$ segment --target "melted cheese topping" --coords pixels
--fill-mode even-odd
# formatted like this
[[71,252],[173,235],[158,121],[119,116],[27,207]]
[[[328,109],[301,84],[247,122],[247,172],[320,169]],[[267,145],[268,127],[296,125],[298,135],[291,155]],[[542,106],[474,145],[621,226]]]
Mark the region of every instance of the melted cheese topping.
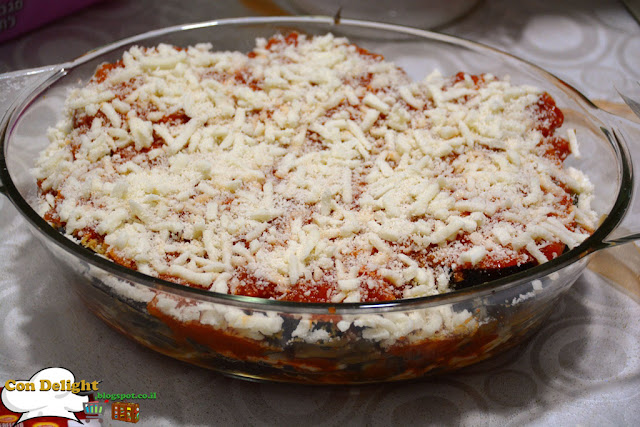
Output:
[[[516,86],[492,76],[445,78],[435,71],[421,82],[412,82],[397,66],[329,34],[312,38],[295,35],[260,40],[252,53],[214,52],[208,43],[181,49],[164,44],[153,48],[132,47],[119,62],[102,67],[88,85],[69,93],[65,119],[49,132],[51,143],[38,160],[37,174],[42,194],[42,214],[82,242],[143,273],[214,291],[310,301],[351,302],[431,295],[451,290],[453,272],[547,261],[559,243],[574,248],[592,232],[597,217],[590,207],[592,187],[585,175],[574,168],[562,169],[562,155],[547,113],[540,111],[543,92],[531,86]],[[575,131],[568,130],[569,150],[578,151]]]

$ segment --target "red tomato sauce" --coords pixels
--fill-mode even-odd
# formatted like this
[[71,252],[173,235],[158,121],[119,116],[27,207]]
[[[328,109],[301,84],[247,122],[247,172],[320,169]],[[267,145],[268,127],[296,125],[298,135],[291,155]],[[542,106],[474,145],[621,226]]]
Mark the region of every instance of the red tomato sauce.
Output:
[[[325,277],[320,281],[302,280],[285,290],[266,280],[258,278],[243,269],[237,269],[233,275],[241,283],[232,291],[240,295],[289,301],[314,302],[330,302],[336,291],[336,286]],[[555,130],[563,124],[564,116],[551,97],[546,91],[530,109],[536,121],[536,129],[540,130],[543,137],[538,147],[542,154],[562,164],[570,152],[569,142],[565,139],[554,135]],[[362,280],[359,289],[362,301],[385,301],[403,298],[404,286],[396,286],[387,279],[382,277],[375,271],[362,270],[359,274]],[[523,249],[514,257],[496,257],[489,254],[477,266],[461,265],[453,273],[456,278],[464,278],[466,272],[472,269],[498,272],[502,269],[514,268],[534,262],[534,258]],[[86,228],[75,234],[85,242],[91,242],[90,246],[99,251],[104,252],[117,263],[135,269],[135,262],[118,255],[116,251],[105,246],[104,239],[92,228]],[[204,74],[201,78],[213,78],[224,81],[230,79],[258,91],[262,83],[243,68],[231,76],[214,71]],[[131,144],[113,151],[118,163],[128,161],[163,145],[164,141],[155,132],[152,146],[138,150]],[[108,120],[100,110],[95,116],[74,114],[73,126],[82,133],[87,132],[96,118]],[[298,46],[298,33],[291,33],[283,38],[275,37],[268,40],[264,49],[275,50],[282,46]],[[479,89],[487,83],[484,75],[468,75],[459,71],[444,89],[470,78],[475,88]],[[95,83],[104,82],[111,71],[124,66],[122,60],[111,64],[104,64],[99,67],[91,80]],[[185,125],[191,118],[181,110],[160,118],[158,122],[173,126]],[[416,260],[422,266],[433,266],[429,247],[412,253],[405,248],[397,248]],[[558,256],[566,249],[562,242],[550,242],[540,250],[549,260]],[[366,88],[369,93],[386,89],[373,89],[371,85],[374,75],[368,71],[357,80],[344,83]],[[310,149],[321,150],[326,148],[314,132],[307,132],[307,139]],[[572,201],[569,189],[564,189],[558,209],[563,212],[570,208]],[[364,176],[354,176],[354,204],[364,188]],[[54,208],[45,214],[46,220],[58,227],[65,226],[55,213]],[[159,278],[190,286],[206,288],[167,274],[161,274]],[[354,45],[358,54],[378,61],[383,59],[382,55],[375,54]],[[135,81],[121,84],[122,94],[135,86]],[[341,104],[326,112],[327,117],[340,110]],[[77,146],[71,142],[70,148],[75,159]],[[150,111],[148,107],[142,107],[140,112],[143,117]],[[62,200],[62,196],[56,194],[56,204]],[[251,51],[249,58],[256,58],[256,53]],[[462,243],[466,237],[459,237]],[[452,153],[450,161],[456,157]],[[376,286],[368,286],[373,281]],[[234,202],[231,197],[227,203]]]

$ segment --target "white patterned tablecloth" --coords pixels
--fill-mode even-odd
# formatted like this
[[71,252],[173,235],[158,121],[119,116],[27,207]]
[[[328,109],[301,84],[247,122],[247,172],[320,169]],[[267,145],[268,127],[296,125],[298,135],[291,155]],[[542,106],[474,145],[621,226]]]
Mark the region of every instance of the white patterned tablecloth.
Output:
[[[313,387],[253,383],[232,379],[170,359],[139,346],[112,330],[84,308],[76,296],[67,289],[66,273],[28,231],[25,223],[5,197],[0,197],[0,384],[10,378],[27,378],[46,366],[64,366],[80,378],[102,379],[101,389],[108,393],[157,392],[157,399],[140,401],[142,426],[203,425],[447,425],[600,425],[640,426],[640,304],[609,285],[591,270],[581,276],[543,328],[527,344],[489,361],[454,374],[411,383],[347,387]],[[631,89],[640,76],[640,28],[621,3],[598,1],[521,1],[484,1],[466,17],[439,30],[486,43],[534,62],[569,82],[590,97],[620,102],[614,86]],[[181,23],[252,14],[247,1],[110,1],[99,4],[0,46],[0,73],[66,61],[105,43],[148,30]],[[9,96],[5,86],[0,102]]]

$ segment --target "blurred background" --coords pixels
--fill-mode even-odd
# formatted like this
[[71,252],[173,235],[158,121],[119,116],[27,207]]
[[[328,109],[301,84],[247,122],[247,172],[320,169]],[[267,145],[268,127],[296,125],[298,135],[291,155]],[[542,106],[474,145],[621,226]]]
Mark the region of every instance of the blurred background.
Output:
[[135,34],[167,26],[231,17],[254,15],[335,14],[341,8],[341,17],[375,20],[431,29],[481,42],[529,60],[564,79],[591,98],[620,102],[613,85],[622,90],[633,90],[632,81],[640,79],[640,27],[629,12],[635,0],[628,0],[629,9],[619,0],[527,0],[515,2],[508,0],[396,0],[391,1],[345,0],[185,0],[56,0],[0,0],[0,73],[52,64],[72,59],[92,49]]

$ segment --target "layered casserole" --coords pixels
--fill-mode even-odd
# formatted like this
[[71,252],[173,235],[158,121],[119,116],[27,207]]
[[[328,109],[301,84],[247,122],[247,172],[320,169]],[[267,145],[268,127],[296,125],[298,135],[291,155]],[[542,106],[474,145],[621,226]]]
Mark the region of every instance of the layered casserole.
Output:
[[563,164],[568,155],[580,156],[575,131],[562,127],[563,115],[547,92],[532,86],[512,84],[507,76],[457,74],[449,77],[426,69],[423,81],[413,81],[403,70],[383,57],[331,35],[310,37],[295,33],[259,40],[249,53],[215,51],[208,43],[181,48],[169,45],[130,48],[119,61],[102,65],[88,84],[69,93],[63,120],[48,132],[51,143],[36,162],[41,214],[53,226],[113,261],[152,276],[210,291],[288,301],[337,303],[379,301],[435,295],[495,278],[548,261],[587,238],[595,228],[596,216],[591,207],[593,187],[583,172]]

